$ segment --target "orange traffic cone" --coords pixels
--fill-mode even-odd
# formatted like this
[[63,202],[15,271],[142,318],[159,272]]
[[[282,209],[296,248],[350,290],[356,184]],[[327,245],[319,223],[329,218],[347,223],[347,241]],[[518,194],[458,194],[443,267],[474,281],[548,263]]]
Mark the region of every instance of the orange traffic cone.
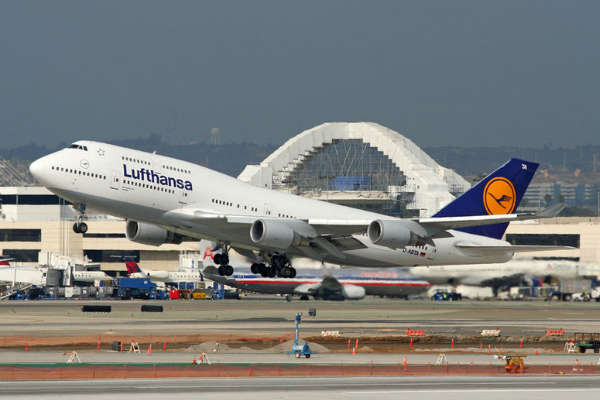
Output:
[[492,345],[488,344],[488,354],[491,354],[491,346]]
[[456,339],[452,338],[451,345],[451,349],[454,349],[455,345],[455,340]]
[[97,350],[100,350],[101,348],[101,343],[99,340],[97,343]]
[[520,348],[523,348],[523,345],[524,339],[525,338],[521,337],[520,344]]
[[411,336],[410,343],[410,348],[412,351],[413,347],[413,339]]
[[29,349],[29,347],[27,343],[25,345],[25,351],[28,351]]
[[150,344],[148,348],[147,353],[148,355],[152,355],[152,344]]
[[408,357],[404,356],[402,364],[404,368],[405,372],[407,368],[407,358]]
[[167,344],[166,340],[163,344],[163,351],[166,351],[167,347]]
[[122,354],[123,350],[123,344],[121,341],[120,346],[120,351]]
[[356,353],[356,347],[352,347],[352,354],[355,355]]

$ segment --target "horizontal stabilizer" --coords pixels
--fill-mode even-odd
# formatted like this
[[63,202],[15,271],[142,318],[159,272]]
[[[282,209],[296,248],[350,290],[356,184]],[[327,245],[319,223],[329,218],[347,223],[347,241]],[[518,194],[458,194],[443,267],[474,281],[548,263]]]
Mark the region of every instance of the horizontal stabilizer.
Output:
[[470,251],[485,254],[505,253],[530,252],[546,251],[559,250],[572,250],[576,248],[569,246],[554,246],[532,245],[521,245],[499,246],[484,246],[468,244],[463,244],[459,243],[455,246],[462,250]]

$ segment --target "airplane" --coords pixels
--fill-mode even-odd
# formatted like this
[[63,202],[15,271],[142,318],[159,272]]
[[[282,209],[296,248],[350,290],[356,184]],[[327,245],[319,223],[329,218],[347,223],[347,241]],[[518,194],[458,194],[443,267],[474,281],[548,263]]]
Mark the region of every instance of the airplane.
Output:
[[435,285],[459,285],[491,287],[495,295],[501,290],[505,290],[514,286],[531,285],[540,286],[544,283],[549,283],[555,280],[562,280],[594,278],[600,278],[600,268],[591,266],[568,260],[518,259],[514,259],[505,263],[497,264],[436,266],[424,267],[420,266],[407,268],[410,273],[422,278]]
[[200,281],[204,280],[200,271],[177,271],[155,270],[149,270],[143,271],[135,261],[125,261],[125,262],[129,277],[134,278],[150,278],[151,281],[156,281],[168,283],[189,282],[194,282]]
[[0,281],[14,286],[17,284],[29,284],[37,286],[42,286],[46,284],[47,268],[43,268],[27,266],[11,266],[9,262],[14,260],[10,258],[0,259]]
[[209,265],[203,269],[202,274],[208,279],[229,286],[258,293],[273,294],[298,295],[303,300],[308,300],[308,296],[312,296],[316,299],[333,300],[359,300],[366,296],[399,297],[405,298],[424,292],[432,285],[428,282],[409,275],[396,268],[382,272],[359,268],[345,269],[335,269],[324,271],[312,268],[297,269],[298,273],[296,277],[288,279],[263,277],[259,274],[252,273],[248,267],[236,267],[234,274],[229,277],[221,276],[215,266]]
[[73,270],[72,273],[73,280],[77,283],[79,282],[86,283],[93,283],[101,281],[107,281],[115,279],[110,276],[103,271],[95,270]]
[[60,197],[74,203],[79,215],[72,228],[79,233],[87,232],[86,207],[126,219],[126,237],[135,242],[156,246],[188,240],[208,239],[217,243],[215,259],[220,274],[226,276],[233,274],[228,255],[230,249],[256,260],[251,271],[270,277],[293,278],[296,274],[289,257],[298,256],[335,264],[374,268],[403,266],[496,263],[508,261],[516,252],[565,249],[565,246],[515,246],[501,239],[510,221],[554,217],[564,206],[557,205],[539,213],[514,213],[539,164],[513,158],[431,217],[402,219],[254,186],[201,166],[173,158],[94,141],[77,141],[68,147],[34,161],[29,170],[38,182]]

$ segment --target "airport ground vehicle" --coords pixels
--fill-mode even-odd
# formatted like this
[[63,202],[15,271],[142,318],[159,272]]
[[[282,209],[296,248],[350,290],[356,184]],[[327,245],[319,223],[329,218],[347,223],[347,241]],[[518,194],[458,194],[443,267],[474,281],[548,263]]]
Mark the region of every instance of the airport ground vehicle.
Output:
[[[572,300],[575,294],[591,293],[591,281],[586,279],[565,279],[560,281],[559,286],[552,292],[550,294],[549,300],[557,299],[556,300],[568,301]],[[583,295],[580,295],[579,297],[583,298]]]
[[152,283],[149,278],[119,278],[115,280],[114,287],[114,295],[123,299],[137,298],[146,299],[154,299],[163,298],[157,290],[156,284]]
[[589,349],[593,349],[594,353],[600,353],[600,333],[575,333],[573,340],[580,353],[585,353]]
[[462,300],[462,296],[460,293],[452,292],[451,292],[444,290],[439,289],[431,296],[431,300],[438,301],[457,301]]

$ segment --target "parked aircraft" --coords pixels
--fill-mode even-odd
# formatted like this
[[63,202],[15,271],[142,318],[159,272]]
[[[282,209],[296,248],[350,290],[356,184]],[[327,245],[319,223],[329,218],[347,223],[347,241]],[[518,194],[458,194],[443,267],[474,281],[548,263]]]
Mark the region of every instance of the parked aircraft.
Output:
[[93,141],[78,141],[64,149],[41,158],[31,164],[30,171],[40,183],[59,196],[73,203],[80,213],[73,229],[84,234],[88,228],[85,222],[87,207],[127,219],[126,235],[131,241],[158,246],[165,243],[180,243],[191,238],[213,240],[220,250],[215,257],[219,274],[229,276],[233,273],[228,254],[230,249],[254,259],[253,271],[270,277],[293,278],[297,273],[289,261],[292,256],[308,257],[320,261],[346,265],[368,267],[496,263],[508,261],[515,252],[557,249],[549,246],[514,246],[501,239],[509,222],[555,215],[560,206],[537,215],[529,213],[514,213],[539,164],[513,158],[430,218],[402,219],[253,186],[204,167],[173,158]]
[[382,272],[359,268],[323,270],[311,268],[305,269],[297,268],[298,274],[293,278],[266,278],[251,272],[248,267],[237,267],[232,277],[220,276],[215,266],[209,265],[203,269],[203,274],[207,279],[233,287],[258,293],[296,295],[306,300],[311,295],[316,299],[333,300],[354,300],[363,299],[365,295],[395,297],[406,297],[421,293],[429,289],[430,283],[414,277],[398,269],[390,269]]
[[13,286],[17,284],[29,284],[39,286],[46,285],[47,268],[34,267],[28,266],[11,266],[9,262],[13,259],[4,259],[0,261],[0,281]]
[[125,262],[129,276],[130,277],[134,278],[138,277],[149,278],[153,281],[156,281],[168,283],[191,282],[195,282],[204,280],[200,271],[177,271],[155,270],[142,270],[136,262],[132,261],[127,261]]
[[443,285],[447,284],[489,287],[496,293],[501,290],[506,290],[514,286],[532,285],[536,286],[556,280],[562,280],[591,278],[600,279],[600,268],[573,261],[562,260],[515,259],[501,264],[461,265],[421,267],[412,267],[408,269],[411,273],[424,279],[435,285]]

